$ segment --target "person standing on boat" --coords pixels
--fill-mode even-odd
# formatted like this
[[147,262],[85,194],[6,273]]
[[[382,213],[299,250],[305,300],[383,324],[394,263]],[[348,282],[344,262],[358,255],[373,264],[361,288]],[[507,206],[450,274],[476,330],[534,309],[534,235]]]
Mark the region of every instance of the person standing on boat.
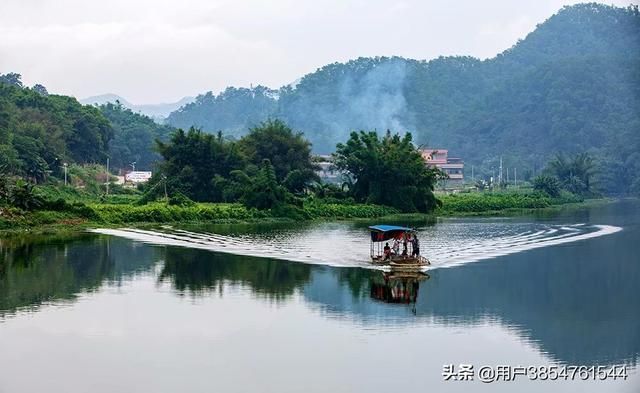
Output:
[[414,234],[412,240],[412,257],[415,256],[419,256],[420,254],[419,245],[419,241],[417,235]]
[[384,247],[383,252],[384,250],[384,260],[386,260],[390,259],[391,249],[389,246],[389,243],[387,242]]
[[393,240],[395,241],[394,242],[392,248],[392,252],[394,255],[398,255],[399,253],[399,240],[397,238]]
[[403,237],[403,249],[402,256],[406,258],[408,255],[408,242],[406,233]]

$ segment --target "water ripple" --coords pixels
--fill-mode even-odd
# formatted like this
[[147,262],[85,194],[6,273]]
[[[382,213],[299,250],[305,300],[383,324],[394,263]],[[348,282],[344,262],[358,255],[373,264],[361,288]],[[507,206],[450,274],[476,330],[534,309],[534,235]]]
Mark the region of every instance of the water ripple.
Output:
[[[231,235],[194,231],[165,227],[159,230],[146,230],[129,228],[113,229],[94,229],[93,232],[121,237],[145,243],[186,247],[240,255],[263,257],[325,265],[374,268],[368,261],[369,249],[369,236],[366,229],[354,227],[346,223],[324,223],[305,229],[279,229],[269,233],[258,233]],[[488,222],[462,222],[450,221],[419,229],[422,253],[433,263],[427,269],[450,267],[524,251],[578,241],[611,234],[620,231],[620,227],[605,225],[572,224],[554,225],[538,223]]]

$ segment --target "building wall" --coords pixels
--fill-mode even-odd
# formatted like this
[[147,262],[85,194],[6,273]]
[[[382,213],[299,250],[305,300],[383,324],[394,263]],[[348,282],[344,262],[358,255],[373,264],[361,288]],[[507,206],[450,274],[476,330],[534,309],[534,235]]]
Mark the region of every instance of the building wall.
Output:
[[430,149],[421,149],[421,153],[428,166],[436,167],[440,169],[449,176],[449,180],[456,181],[464,181],[464,161],[460,158],[452,158],[448,157],[448,150],[442,149]]

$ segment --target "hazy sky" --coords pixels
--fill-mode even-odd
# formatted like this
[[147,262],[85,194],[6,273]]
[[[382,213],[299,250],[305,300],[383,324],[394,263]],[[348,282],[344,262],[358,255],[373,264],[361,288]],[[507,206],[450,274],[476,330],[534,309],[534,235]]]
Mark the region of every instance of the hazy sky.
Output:
[[[248,86],[252,83],[280,87],[328,63],[346,61],[360,56],[395,55],[419,59],[430,59],[443,55],[470,55],[482,58],[491,57],[509,47],[562,7],[575,1],[551,0],[425,0],[421,1],[345,0],[249,0],[0,0],[0,73],[21,72],[25,84],[42,83],[52,92],[74,95],[79,98],[106,93],[116,93],[137,104],[173,101],[210,90],[217,92],[229,85]],[[627,5],[630,1],[607,0],[606,4]]]

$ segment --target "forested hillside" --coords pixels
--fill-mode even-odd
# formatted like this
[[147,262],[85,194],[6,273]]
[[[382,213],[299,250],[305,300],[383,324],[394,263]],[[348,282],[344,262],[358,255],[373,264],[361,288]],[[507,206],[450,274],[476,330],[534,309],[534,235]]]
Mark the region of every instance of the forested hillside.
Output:
[[106,157],[109,142],[113,135],[113,130],[108,121],[97,108],[79,104],[74,97],[49,95],[43,86],[37,85],[31,88],[23,86],[19,74],[0,75],[0,172],[23,176],[37,182],[44,181],[49,174],[60,174],[63,163],[75,162],[80,163],[102,162]]
[[193,126],[211,131],[226,130],[232,135],[237,135],[247,133],[249,128],[257,125],[268,118],[273,117],[278,108],[277,93],[278,92],[261,86],[249,89],[228,87],[224,92],[217,96],[209,92],[203,95],[198,96],[195,101],[186,105],[179,110],[172,113],[167,119],[167,123],[179,128],[187,129]]
[[173,129],[172,127],[158,124],[149,117],[132,111],[119,103],[108,103],[98,107],[100,111],[110,122],[114,130],[114,138],[109,142],[109,154],[112,168],[127,168],[134,162],[137,169],[142,170],[152,170],[161,157],[154,149],[156,140],[165,141],[169,139],[169,135]]
[[170,115],[168,122],[179,127],[194,125],[209,131],[222,130],[233,135],[245,134],[249,127],[269,117],[281,118],[312,141],[315,152],[330,152],[355,129],[411,131],[417,143],[449,149],[453,155],[464,157],[468,170],[473,164],[477,174],[490,174],[502,155],[506,167],[518,167],[519,174],[528,176],[540,170],[544,162],[557,153],[592,152],[599,163],[599,185],[611,193],[640,191],[640,42],[640,14],[637,7],[620,8],[591,3],[566,7],[540,25],[523,40],[494,58],[482,61],[468,57],[439,58],[428,62],[399,58],[362,58],[343,64],[330,64],[304,77],[295,85],[285,86],[276,91],[261,87],[250,89],[229,89],[216,96],[210,93],[198,97],[195,102]]
[[64,164],[106,163],[107,156],[111,158],[111,169],[128,168],[130,163],[135,162],[138,169],[151,170],[160,156],[154,149],[156,139],[167,140],[173,127],[156,124],[150,117],[136,113],[118,104],[108,104],[98,107],[80,104],[74,97],[49,94],[44,86],[38,85],[31,87],[23,86],[19,73],[0,74],[0,173],[21,176],[38,183],[45,180],[51,175],[61,178]]

